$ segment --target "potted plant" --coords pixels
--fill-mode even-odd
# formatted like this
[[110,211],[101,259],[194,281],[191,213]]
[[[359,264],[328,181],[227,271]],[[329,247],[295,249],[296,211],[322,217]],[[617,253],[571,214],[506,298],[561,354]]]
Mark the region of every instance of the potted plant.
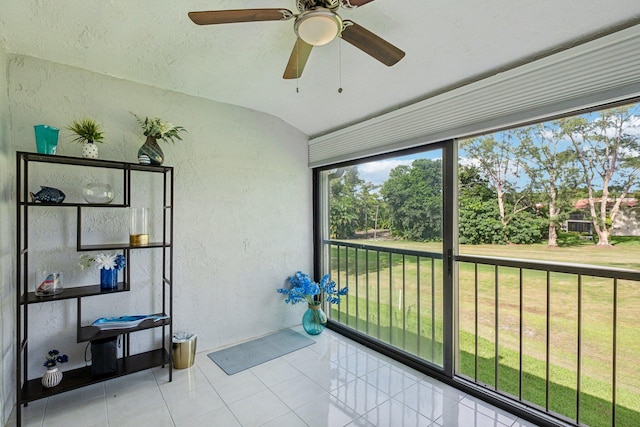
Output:
[[73,121],[71,125],[66,127],[77,136],[72,141],[83,144],[82,157],[87,158],[98,158],[98,148],[96,143],[103,143],[104,136],[99,124],[95,120],[88,118],[84,118],[82,119]]
[[157,140],[160,139],[174,143],[174,139],[183,140],[178,133],[187,131],[183,126],[176,126],[157,117],[152,119],[147,116],[143,119],[132,113],[143,131],[143,135],[147,138],[145,142],[138,152],[138,159],[140,164],[144,164],[161,165],[164,160],[164,155],[160,147],[157,143]]
[[332,304],[340,304],[341,297],[347,295],[348,288],[337,289],[335,282],[330,280],[329,274],[324,275],[319,283],[312,281],[308,275],[299,271],[286,279],[291,286],[290,288],[280,288],[276,291],[287,296],[284,302],[294,305],[299,302],[307,302],[308,308],[303,316],[302,323],[304,330],[311,335],[318,335],[323,331],[326,325],[327,318],[321,307],[322,299]]

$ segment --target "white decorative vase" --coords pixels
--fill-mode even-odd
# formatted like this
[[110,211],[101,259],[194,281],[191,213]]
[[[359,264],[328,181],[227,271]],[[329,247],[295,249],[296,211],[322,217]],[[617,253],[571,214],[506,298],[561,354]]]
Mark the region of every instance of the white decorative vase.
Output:
[[98,158],[98,149],[97,144],[88,141],[83,143],[82,156],[84,158],[90,158],[94,159]]
[[57,386],[61,382],[63,375],[61,371],[56,367],[47,369],[47,370],[43,376],[41,381],[43,386],[47,388],[51,388]]

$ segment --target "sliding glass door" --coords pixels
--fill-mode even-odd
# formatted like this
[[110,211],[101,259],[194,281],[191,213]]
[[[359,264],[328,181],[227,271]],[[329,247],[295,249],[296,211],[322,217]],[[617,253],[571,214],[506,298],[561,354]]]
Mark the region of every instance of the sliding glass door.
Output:
[[447,151],[444,144],[391,157],[387,156],[351,164],[336,165],[317,172],[318,203],[318,239],[319,268],[323,274],[328,272],[339,288],[349,287],[348,295],[340,304],[327,307],[327,313],[333,321],[366,335],[378,342],[419,359],[439,370],[444,370],[446,348],[452,341],[444,336],[450,334],[451,326],[445,315],[446,288],[450,288],[450,259],[446,255],[445,236],[451,225],[444,219],[453,217],[446,214],[447,202],[451,198],[445,196],[447,160],[451,161],[452,143]]

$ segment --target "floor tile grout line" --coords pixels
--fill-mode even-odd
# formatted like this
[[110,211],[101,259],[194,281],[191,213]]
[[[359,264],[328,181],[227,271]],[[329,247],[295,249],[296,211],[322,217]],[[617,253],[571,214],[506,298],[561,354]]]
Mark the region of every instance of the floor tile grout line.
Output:
[[[308,403],[305,403],[295,408],[292,408],[274,391],[258,377],[258,379],[262,381],[270,392],[290,410],[285,414],[281,416],[281,417],[289,413],[293,413],[298,419],[300,419],[307,427],[308,425],[295,411],[301,407],[307,404]],[[275,420],[273,420],[268,421],[271,422]]]

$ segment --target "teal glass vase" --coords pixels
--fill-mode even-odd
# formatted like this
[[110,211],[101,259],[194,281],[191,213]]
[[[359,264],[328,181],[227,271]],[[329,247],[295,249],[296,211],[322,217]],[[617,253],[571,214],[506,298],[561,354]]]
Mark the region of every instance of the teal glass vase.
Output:
[[35,132],[36,144],[37,153],[42,154],[46,154],[55,155],[57,151],[58,137],[59,133],[59,129],[51,126],[45,125],[35,125],[34,128]]
[[309,304],[307,309],[303,316],[302,321],[302,325],[304,329],[308,334],[313,335],[318,335],[325,329],[327,321],[327,317],[321,307],[320,303],[316,304]]

